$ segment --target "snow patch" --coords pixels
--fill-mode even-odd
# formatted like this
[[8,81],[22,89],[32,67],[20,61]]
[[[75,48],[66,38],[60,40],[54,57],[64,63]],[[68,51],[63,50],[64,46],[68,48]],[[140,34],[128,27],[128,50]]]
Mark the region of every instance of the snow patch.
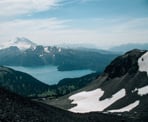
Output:
[[138,95],[142,96],[148,94],[148,85],[146,86],[145,86],[141,88],[138,89]]
[[138,60],[139,71],[143,72],[143,71],[147,72],[147,76],[148,74],[148,52],[145,53],[145,54],[141,56]]
[[60,47],[58,50],[58,52],[61,52],[62,51]]
[[125,89],[122,89],[113,95],[112,98],[109,98],[101,101],[99,100],[104,93],[105,92],[100,89],[95,89],[97,90],[88,91],[84,91],[76,94],[69,97],[70,100],[73,100],[72,104],[77,104],[77,106],[73,107],[70,109],[69,110],[69,111],[77,113],[85,113],[95,111],[102,111],[118,100],[122,98],[126,95],[126,93]]
[[50,50],[49,52],[48,47],[45,47],[44,50],[44,52],[49,53],[50,53]]
[[130,111],[139,105],[140,101],[138,100],[134,102],[135,103],[130,104],[127,106],[120,109],[111,110],[107,111],[113,113],[116,112],[129,112]]
[[138,91],[138,88],[134,88],[136,89],[132,90],[132,94],[133,93]]
[[39,57],[43,57],[45,55],[42,54],[40,55],[39,56]]

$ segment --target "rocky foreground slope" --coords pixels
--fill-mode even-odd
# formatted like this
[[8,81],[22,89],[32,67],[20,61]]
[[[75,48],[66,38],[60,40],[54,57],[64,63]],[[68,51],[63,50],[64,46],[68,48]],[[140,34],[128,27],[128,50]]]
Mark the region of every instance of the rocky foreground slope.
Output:
[[33,101],[32,101],[27,98],[22,97],[6,90],[2,88],[0,88],[0,122],[83,122],[81,121],[88,122],[120,122],[124,121],[125,122],[130,122],[134,120],[124,117],[108,114],[110,115],[108,115],[100,113],[79,114],[75,114],[67,111],[62,110],[57,108]]
[[117,113],[117,114],[126,115],[135,118],[145,118],[145,120],[148,120],[148,66],[148,53],[145,49],[145,51],[141,50],[132,50],[119,57],[112,61],[110,65],[106,67],[104,73],[95,80],[85,87],[73,93],[55,100],[49,101],[44,101],[47,103],[74,112],[82,113],[86,113],[94,111]]

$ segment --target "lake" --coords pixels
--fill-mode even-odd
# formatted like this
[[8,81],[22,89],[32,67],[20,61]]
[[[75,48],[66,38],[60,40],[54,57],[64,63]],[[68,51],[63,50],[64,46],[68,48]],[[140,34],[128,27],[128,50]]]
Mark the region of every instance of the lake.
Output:
[[34,67],[30,67],[14,66],[7,66],[18,71],[21,71],[27,73],[31,75],[37,79],[45,83],[50,85],[52,84],[56,84],[61,80],[65,78],[74,78],[83,76],[91,73],[95,71],[89,70],[81,70],[65,71],[58,71],[57,66],[50,66]]

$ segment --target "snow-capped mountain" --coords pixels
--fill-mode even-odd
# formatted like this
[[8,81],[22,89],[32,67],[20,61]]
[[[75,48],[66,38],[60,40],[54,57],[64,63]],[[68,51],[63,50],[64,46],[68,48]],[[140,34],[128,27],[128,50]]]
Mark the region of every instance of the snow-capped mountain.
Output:
[[[88,49],[86,50],[80,49],[82,50],[74,49],[67,49],[59,47],[51,46],[47,46],[37,45],[31,41],[25,38],[17,38],[16,40],[12,41],[11,41],[0,46],[1,47],[0,52],[0,65],[19,66],[36,66],[53,65],[58,66],[58,69],[62,71],[65,70],[72,70],[87,69],[96,70],[100,72],[102,72],[108,63],[114,58],[120,54],[113,54],[112,52],[104,53],[100,53],[100,51],[93,51]],[[99,61],[100,63],[97,62]]]
[[36,44],[30,40],[24,37],[17,37],[16,39],[8,41],[8,42],[3,43],[0,45],[0,49],[8,48],[12,46],[15,46],[21,50],[25,50],[30,48],[34,49],[36,46]]
[[148,112],[148,58],[148,51],[144,50],[135,50],[137,49],[130,51],[121,56],[117,57],[116,59],[112,61],[110,65],[107,66],[103,74],[99,76],[96,80],[92,81],[89,85],[75,92],[68,95],[55,100],[49,101],[49,104],[57,106],[62,108],[67,109],[72,112],[80,113],[84,113],[97,111],[102,112],[122,113],[129,112],[131,116],[137,117],[138,116],[147,116]]

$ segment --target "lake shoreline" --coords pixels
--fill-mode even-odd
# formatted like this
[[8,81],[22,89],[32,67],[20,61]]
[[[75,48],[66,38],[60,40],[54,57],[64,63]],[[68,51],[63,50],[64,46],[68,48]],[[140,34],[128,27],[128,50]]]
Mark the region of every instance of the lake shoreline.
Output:
[[60,80],[67,78],[75,78],[84,76],[95,72],[95,71],[90,70],[86,69],[80,70],[62,71],[60,71],[58,70],[58,66],[50,65],[46,65],[48,66],[31,67],[15,66],[7,66],[5,67],[11,68],[15,70],[27,73],[31,75],[35,78],[46,84],[51,85],[57,84]]

